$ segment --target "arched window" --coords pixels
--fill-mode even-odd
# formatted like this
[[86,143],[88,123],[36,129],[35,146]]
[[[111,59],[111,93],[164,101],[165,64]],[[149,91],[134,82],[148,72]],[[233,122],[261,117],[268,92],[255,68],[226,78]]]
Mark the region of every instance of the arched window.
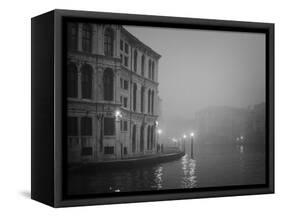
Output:
[[141,62],[141,75],[144,76],[145,70],[145,55],[142,55]]
[[148,126],[147,129],[147,149],[150,150],[150,144],[151,138],[150,140],[151,136],[150,138],[151,131],[150,128],[152,127]]
[[67,39],[68,48],[71,50],[77,50],[78,44],[78,25],[75,23],[69,23],[68,26],[68,41]]
[[137,50],[135,50],[134,53],[134,71],[137,72],[137,59],[138,53],[137,55]]
[[144,125],[142,125],[140,131],[140,152],[143,152],[144,150]]
[[112,29],[111,28],[107,28],[105,31],[104,36],[104,54],[107,56],[113,56],[113,49],[114,37],[114,33]]
[[149,60],[149,64],[148,73],[148,78],[151,79],[151,69],[152,65],[151,60]]
[[152,64],[151,69],[152,67],[151,72],[152,70],[151,75],[151,79],[154,80],[155,70],[154,60],[153,62],[152,60]]
[[78,94],[78,74],[76,65],[73,63],[69,63],[67,67],[67,93],[68,97],[71,97],[76,98]]
[[154,126],[151,126],[150,131],[151,129],[150,140],[151,138],[150,144],[150,148],[151,150],[154,145]]
[[151,112],[153,115],[154,111],[154,91],[151,91]]
[[143,114],[144,110],[144,100],[145,88],[143,85],[141,88],[141,101],[140,110]]
[[150,113],[150,109],[151,105],[150,107],[151,103],[151,91],[149,88],[148,95],[148,111],[146,112]]
[[134,153],[136,150],[136,126],[134,123],[132,133],[132,152]]
[[87,99],[91,99],[92,97],[92,82],[93,72],[92,67],[88,64],[86,64],[82,66],[81,71],[81,82],[82,94],[82,98]]
[[136,111],[137,99],[137,85],[138,84],[134,83],[133,88],[133,111]]
[[87,52],[91,52],[91,48],[92,44],[91,42],[92,36],[92,32],[91,25],[89,24],[83,24],[82,35],[82,47],[83,51]]
[[108,69],[105,69],[103,76],[103,80],[104,96],[104,100],[108,101],[112,101],[113,100],[114,86],[114,77],[113,70],[110,68],[106,68]]

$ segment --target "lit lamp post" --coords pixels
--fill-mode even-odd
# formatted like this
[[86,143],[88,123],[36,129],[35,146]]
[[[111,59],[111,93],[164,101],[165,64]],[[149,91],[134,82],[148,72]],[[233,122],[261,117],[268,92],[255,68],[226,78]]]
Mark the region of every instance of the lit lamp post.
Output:
[[244,137],[242,136],[240,136],[240,142],[241,140],[240,149],[240,153],[243,153],[244,152],[244,148],[243,143]]
[[191,157],[193,160],[193,141],[194,133],[192,132],[190,133],[191,143]]
[[[158,129],[157,132],[157,150],[158,152],[160,148],[161,150],[160,136],[162,134],[162,130],[160,129]],[[158,145],[158,143],[159,143],[159,144]]]
[[183,137],[183,144],[184,148],[183,146],[184,153],[186,153],[186,142],[185,141],[187,136],[184,134]]
[[241,144],[243,144],[244,137],[242,136],[240,136]]
[[[117,141],[115,144],[115,150],[117,150],[116,148],[116,144],[117,142],[119,145],[120,141],[120,137],[119,139],[121,128],[121,121],[122,115],[120,110],[116,110],[115,112],[116,128],[116,141]],[[123,146],[121,143],[120,148],[121,149],[119,153],[121,154],[121,158],[123,158],[123,147],[121,146]]]

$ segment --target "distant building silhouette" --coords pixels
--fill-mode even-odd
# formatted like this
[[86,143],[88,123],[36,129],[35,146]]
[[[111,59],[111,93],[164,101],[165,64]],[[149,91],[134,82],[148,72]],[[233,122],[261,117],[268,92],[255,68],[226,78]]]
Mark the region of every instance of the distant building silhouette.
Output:
[[254,105],[247,108],[235,108],[227,106],[219,106],[209,107],[200,111],[196,113],[195,121],[198,134],[198,140],[203,144],[234,144],[238,141],[242,141],[248,144],[256,145],[261,143],[264,144],[265,130],[265,103]]

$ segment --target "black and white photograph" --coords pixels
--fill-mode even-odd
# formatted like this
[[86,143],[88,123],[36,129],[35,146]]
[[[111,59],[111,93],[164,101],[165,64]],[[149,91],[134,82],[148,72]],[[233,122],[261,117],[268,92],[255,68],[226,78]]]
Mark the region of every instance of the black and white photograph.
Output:
[[266,184],[266,109],[265,34],[261,33],[137,26],[72,21],[67,23],[67,95],[66,112],[67,119],[66,160],[66,194],[70,196],[128,192],[141,192],[177,189],[196,189],[214,187],[260,185]]
[[82,217],[86,216],[135,217],[213,216],[218,217],[263,217],[280,212],[281,191],[277,191],[281,176],[277,167],[281,168],[281,160],[278,146],[281,142],[281,120],[277,112],[281,110],[281,86],[280,65],[277,57],[281,52],[281,27],[280,5],[278,1],[263,0],[256,2],[241,0],[216,0],[208,1],[196,0],[150,1],[111,0],[103,1],[85,0],[81,1],[57,0],[40,1],[32,0],[2,1],[0,42],[1,46],[1,145],[1,207],[0,216],[20,216],[27,212],[29,217]]

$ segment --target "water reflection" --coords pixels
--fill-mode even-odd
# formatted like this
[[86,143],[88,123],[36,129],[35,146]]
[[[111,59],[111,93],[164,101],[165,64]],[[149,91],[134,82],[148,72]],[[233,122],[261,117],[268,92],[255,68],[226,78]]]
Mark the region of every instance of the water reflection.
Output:
[[171,189],[191,188],[248,184],[263,183],[265,179],[264,154],[256,153],[249,153],[247,147],[238,145],[236,151],[230,152],[207,152],[201,151],[196,157],[196,159],[191,159],[188,154],[179,159],[174,161],[150,165],[134,167],[107,169],[100,168],[86,172],[69,172],[68,184],[69,194],[73,195],[78,194],[88,194],[99,193],[120,192],[143,191]]
[[181,183],[181,187],[184,188],[192,188],[196,187],[197,180],[196,179],[196,160],[189,158],[187,154],[184,156],[183,156],[181,161],[182,167],[183,175]]
[[155,188],[158,190],[162,188],[162,184],[163,180],[162,178],[163,174],[163,168],[164,167],[160,166],[158,167],[157,167],[154,173],[154,181],[153,179],[155,186]]
[[240,154],[243,154],[244,152],[244,146],[242,145],[240,145]]
[[[244,152],[244,146],[241,144],[239,148],[239,163],[240,173],[243,174],[246,172],[245,169],[245,161],[244,157],[245,159]],[[244,177],[243,175],[242,177]]]

